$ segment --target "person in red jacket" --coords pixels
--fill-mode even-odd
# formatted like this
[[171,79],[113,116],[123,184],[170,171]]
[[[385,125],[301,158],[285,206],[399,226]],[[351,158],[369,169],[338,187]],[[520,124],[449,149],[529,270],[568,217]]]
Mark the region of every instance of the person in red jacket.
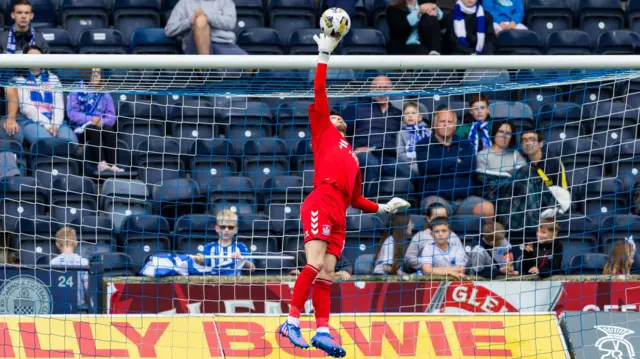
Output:
[[327,65],[330,54],[338,44],[340,39],[321,34],[313,36],[320,50],[314,84],[315,101],[309,107],[309,113],[315,171],[313,192],[305,199],[301,208],[301,219],[303,227],[307,263],[295,282],[290,312],[286,322],[282,324],[279,330],[280,334],[289,338],[293,345],[302,348],[309,348],[308,344],[301,334],[299,318],[313,285],[312,300],[315,312],[317,331],[311,342],[313,346],[324,351],[331,357],[344,357],[347,352],[333,341],[328,328],[330,309],[330,294],[335,266],[341,255],[345,243],[346,221],[346,212],[349,205],[369,213],[395,213],[398,209],[409,209],[409,203],[399,198],[394,198],[386,204],[377,204],[363,197],[361,193],[362,179],[358,161],[349,142],[345,139],[346,125],[341,117],[335,113],[330,112],[326,90]]

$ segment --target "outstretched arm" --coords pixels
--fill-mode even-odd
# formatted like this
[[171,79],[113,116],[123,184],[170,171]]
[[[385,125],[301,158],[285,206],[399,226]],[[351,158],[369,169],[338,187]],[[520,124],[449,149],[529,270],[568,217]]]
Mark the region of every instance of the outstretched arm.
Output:
[[319,55],[314,82],[314,102],[309,108],[311,130],[313,134],[318,134],[332,125],[330,120],[329,107],[326,88],[327,64],[331,53],[338,44],[340,39],[327,36],[323,34],[313,36],[318,46]]

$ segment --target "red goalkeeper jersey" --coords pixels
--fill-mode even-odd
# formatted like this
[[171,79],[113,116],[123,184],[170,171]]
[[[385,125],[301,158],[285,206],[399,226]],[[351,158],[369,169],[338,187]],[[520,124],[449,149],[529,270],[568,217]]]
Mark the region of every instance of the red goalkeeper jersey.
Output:
[[344,196],[345,201],[344,205],[345,209],[351,204],[351,206],[373,214],[378,211],[378,205],[362,196],[361,192],[362,178],[358,160],[349,143],[335,127],[331,122],[330,117],[328,99],[326,93],[326,77],[327,65],[318,63],[314,83],[315,101],[309,107],[310,126],[311,130],[315,172],[314,181],[314,188],[323,183],[333,184]]

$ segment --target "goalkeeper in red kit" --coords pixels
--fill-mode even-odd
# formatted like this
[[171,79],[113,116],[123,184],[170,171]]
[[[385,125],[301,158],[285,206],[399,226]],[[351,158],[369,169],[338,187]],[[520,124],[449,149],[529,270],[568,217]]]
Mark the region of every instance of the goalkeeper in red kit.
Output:
[[314,84],[315,100],[309,107],[309,113],[315,169],[314,190],[305,200],[301,209],[301,219],[303,227],[307,264],[302,270],[295,283],[290,311],[286,322],[282,324],[279,330],[280,334],[289,338],[293,345],[302,348],[309,348],[309,344],[301,334],[299,318],[313,286],[312,301],[316,318],[317,334],[310,340],[313,346],[322,350],[332,357],[345,357],[346,351],[335,343],[329,332],[330,295],[335,266],[341,255],[345,243],[346,221],[346,212],[349,205],[369,213],[393,213],[400,209],[409,209],[409,203],[399,198],[394,198],[386,204],[377,204],[361,196],[362,178],[357,158],[346,138],[346,125],[340,116],[330,111],[326,91],[326,82],[327,64],[330,55],[341,39],[320,34],[313,37],[319,47],[319,55]]

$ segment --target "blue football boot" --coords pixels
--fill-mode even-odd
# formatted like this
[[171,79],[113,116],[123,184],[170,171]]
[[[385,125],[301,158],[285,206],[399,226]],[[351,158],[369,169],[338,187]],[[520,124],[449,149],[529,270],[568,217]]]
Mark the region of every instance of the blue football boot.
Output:
[[304,338],[301,333],[300,327],[286,322],[279,327],[279,332],[283,337],[287,337],[294,346],[304,349],[308,349],[309,345]]
[[328,356],[336,358],[342,358],[346,356],[346,351],[341,347],[335,343],[334,344],[333,337],[328,333],[318,333],[312,338],[311,342],[314,347],[321,350],[325,352]]

